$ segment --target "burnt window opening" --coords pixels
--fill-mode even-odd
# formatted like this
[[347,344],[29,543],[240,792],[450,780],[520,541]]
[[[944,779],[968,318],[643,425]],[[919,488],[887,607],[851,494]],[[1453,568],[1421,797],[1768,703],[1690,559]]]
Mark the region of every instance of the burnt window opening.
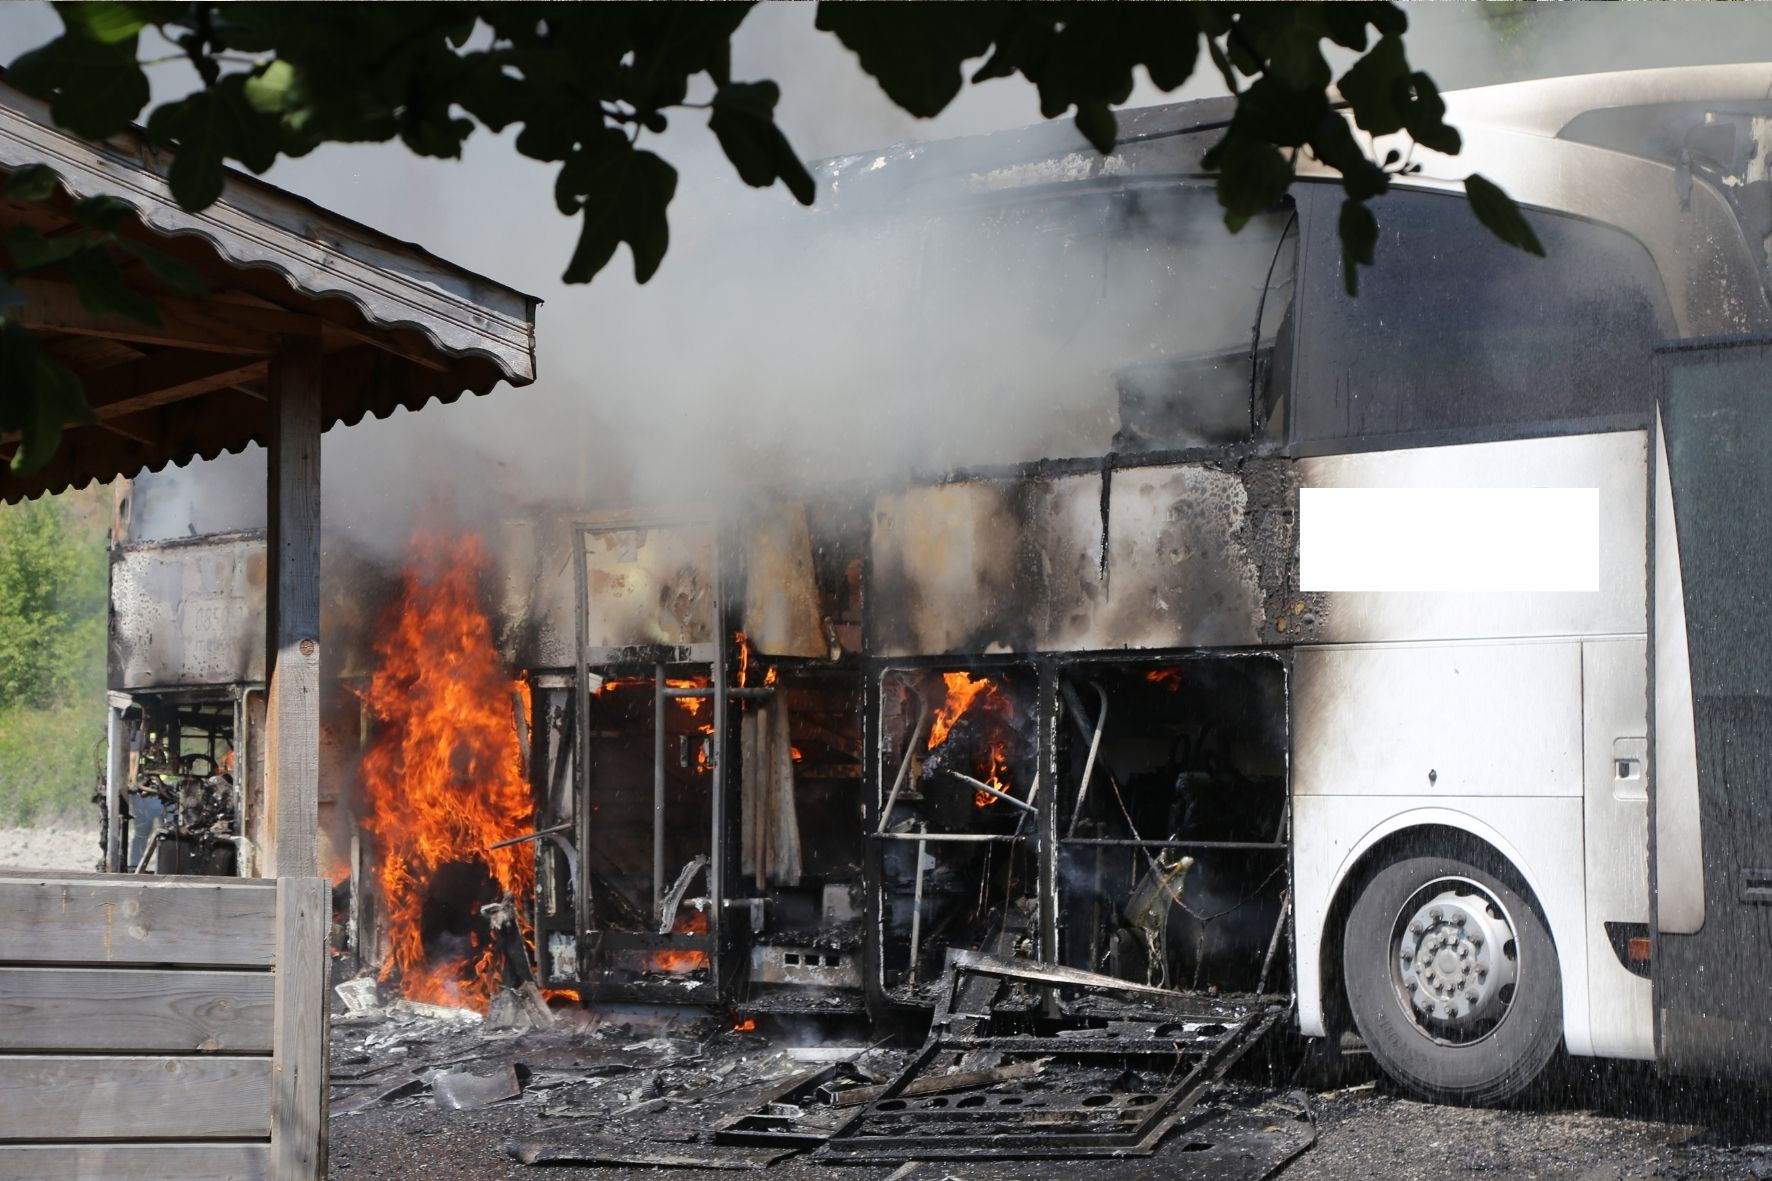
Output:
[[1654,386],[1650,349],[1675,331],[1660,275],[1644,246],[1620,230],[1561,215],[1528,210],[1527,216],[1548,254],[1537,258],[1500,242],[1475,219],[1462,197],[1397,191],[1372,202],[1381,230],[1373,266],[1361,268],[1357,299],[1344,292],[1335,219],[1319,208],[1312,219],[1297,358],[1298,380],[1291,438],[1297,443],[1469,432],[1474,438],[1533,432],[1535,425],[1647,416]]
[[[1245,276],[1246,290],[1232,281],[1217,290],[1230,304],[1213,314],[1224,326],[1215,334],[1227,338],[1216,351],[1197,351],[1124,367],[1115,373],[1120,426],[1111,445],[1116,453],[1232,446],[1249,440],[1273,421],[1290,372],[1289,351],[1297,250],[1296,216],[1290,202],[1244,229],[1268,244],[1269,256],[1263,270]],[[1231,348],[1228,322],[1240,311],[1245,316],[1242,338]],[[1259,256],[1245,256],[1245,265]]]
[[859,674],[853,669],[794,662],[775,662],[759,655],[749,662],[748,683],[773,689],[767,698],[738,701],[740,742],[738,894],[751,910],[738,935],[749,944],[743,998],[748,1009],[801,1011],[808,1004],[859,1007],[865,934],[863,921],[862,751]]
[[[586,757],[585,840],[579,854],[589,894],[592,928],[601,933],[607,967],[628,975],[705,975],[712,964],[703,940],[709,929],[706,880],[692,877],[666,923],[652,905],[654,800],[657,744],[655,679],[651,670],[610,669],[595,682],[588,701],[589,726],[581,745]],[[664,859],[667,886],[675,883],[682,868],[708,856],[714,753],[713,705],[706,696],[668,698],[664,712]],[[667,666],[665,686],[686,691],[705,690],[710,680],[704,666]]]
[[1262,376],[1271,371],[1275,337],[1292,295],[1298,241],[1289,204],[1257,217],[1232,235],[1210,186],[1175,180],[1051,186],[884,225],[872,239],[851,298],[870,339],[854,344],[855,364],[895,391],[893,433],[907,433],[908,452],[933,467],[1025,462],[1048,456],[1215,446],[1247,441],[1254,431]]
[[93,799],[100,809],[101,835],[113,821],[119,825],[120,870],[207,876],[236,876],[240,871],[239,845],[241,810],[235,751],[237,718],[233,698],[140,694],[124,716],[127,759],[117,818],[106,815],[102,768]]
[[881,678],[880,820],[875,834],[880,840],[881,975],[887,992],[906,1000],[938,981],[947,948],[964,948],[1012,955],[1032,937],[1037,909],[1034,806],[1037,727],[1034,705],[1037,679],[1031,668],[1013,667],[888,670]]
[[1061,677],[1058,764],[1059,883],[1062,957],[1069,965],[1163,987],[1228,992],[1274,991],[1278,985],[1273,954],[1286,883],[1287,738],[1284,666],[1269,657],[1191,657],[1170,663],[1107,663],[1076,666]]

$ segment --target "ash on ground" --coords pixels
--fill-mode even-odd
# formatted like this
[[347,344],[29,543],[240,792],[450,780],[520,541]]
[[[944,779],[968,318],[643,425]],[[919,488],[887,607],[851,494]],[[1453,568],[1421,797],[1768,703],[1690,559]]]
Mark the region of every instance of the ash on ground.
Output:
[[[1506,1109],[1459,1109],[1399,1098],[1356,1056],[1338,1059],[1334,1079],[1279,1052],[1257,1055],[1209,1091],[1152,1155],[1068,1160],[932,1160],[901,1163],[827,1163],[807,1148],[718,1142],[717,1129],[770,1108],[769,1097],[822,1074],[846,1086],[884,1085],[902,1072],[919,1050],[915,1039],[858,1036],[820,1043],[815,1027],[803,1023],[736,1030],[730,1019],[679,1010],[555,1008],[549,1028],[493,1028],[477,1014],[399,1002],[337,1009],[332,1028],[330,1178],[542,1181],[568,1177],[591,1181],[635,1175],[765,1172],[781,1181],[894,1181],[1215,1178],[1283,1176],[1288,1181],[1361,1181],[1470,1175],[1533,1178],[1772,1178],[1772,1128],[1763,1097],[1662,1079],[1649,1069],[1613,1064],[1570,1064],[1529,1103]],[[1203,1151],[1205,1139],[1222,1140],[1231,1151]],[[816,1129],[812,1113],[788,1108]]]

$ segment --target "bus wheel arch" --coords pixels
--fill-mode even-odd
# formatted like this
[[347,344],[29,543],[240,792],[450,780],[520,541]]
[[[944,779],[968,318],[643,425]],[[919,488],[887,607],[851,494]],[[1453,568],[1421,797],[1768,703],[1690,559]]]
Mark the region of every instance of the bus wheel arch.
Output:
[[1439,1102],[1494,1103],[1514,1098],[1529,1087],[1561,1045],[1563,1017],[1561,970],[1555,942],[1541,904],[1518,867],[1491,843],[1456,827],[1428,824],[1392,832],[1365,851],[1343,877],[1328,909],[1319,955],[1325,1005],[1331,1011],[1330,1033],[1356,1026],[1380,1066],[1404,1091]]

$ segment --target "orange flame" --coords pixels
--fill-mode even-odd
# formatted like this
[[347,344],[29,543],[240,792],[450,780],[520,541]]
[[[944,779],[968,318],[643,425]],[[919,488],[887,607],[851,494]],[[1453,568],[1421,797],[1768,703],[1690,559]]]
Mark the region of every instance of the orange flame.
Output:
[[[935,712],[926,749],[934,750],[945,742],[956,722],[976,705],[982,715],[989,718],[987,754],[983,765],[974,769],[978,778],[1000,791],[1008,792],[1007,742],[1003,734],[1013,712],[1013,704],[995,681],[983,677],[975,678],[962,671],[942,674],[943,700]],[[975,807],[990,807],[1000,802],[998,798],[982,791],[974,791]]]
[[942,704],[936,709],[927,744],[927,750],[934,750],[944,742],[953,726],[982,694],[989,704],[993,698],[999,698],[1000,694],[994,682],[984,678],[973,678],[963,671],[942,674],[944,693]]
[[[672,973],[685,973],[708,968],[710,963],[708,953],[701,950],[663,950],[650,953],[646,958],[646,967],[651,970]],[[708,917],[704,912],[692,909],[679,916],[672,928],[673,934],[706,934],[709,929]]]
[[362,827],[375,838],[380,856],[377,874],[385,898],[391,950],[381,978],[397,978],[404,996],[422,1002],[468,1006],[486,1012],[500,983],[498,958],[488,939],[473,938],[467,952],[434,960],[420,933],[427,888],[440,867],[463,863],[483,868],[491,890],[511,895],[521,913],[533,882],[533,852],[528,844],[491,849],[492,843],[529,832],[534,812],[530,790],[523,778],[511,694],[519,692],[525,712],[530,707],[527,682],[511,682],[494,646],[490,621],[478,598],[475,582],[487,559],[478,537],[448,538],[422,533],[414,536],[400,594],[387,610],[375,648],[378,664],[365,698],[376,725],[376,739],[361,761],[361,777],[368,808]]
[[[683,697],[671,699],[678,705],[684,708],[692,718],[697,716],[706,702],[704,698]],[[698,689],[706,687],[703,678],[682,679],[666,678],[666,687],[680,689]]]
[[757,1024],[755,1018],[747,1018],[742,1021],[735,1023],[732,1027],[733,1032],[751,1032],[755,1031]]
[[1144,675],[1144,679],[1148,682],[1162,687],[1172,693],[1179,691],[1183,681],[1183,674],[1180,668],[1172,666],[1150,669]]

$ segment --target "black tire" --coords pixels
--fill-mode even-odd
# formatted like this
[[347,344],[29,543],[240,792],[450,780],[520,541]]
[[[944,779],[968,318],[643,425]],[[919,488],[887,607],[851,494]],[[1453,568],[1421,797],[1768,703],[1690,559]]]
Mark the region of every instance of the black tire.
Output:
[[[1559,966],[1553,942],[1538,909],[1506,868],[1461,855],[1402,856],[1374,870],[1360,886],[1346,924],[1342,950],[1347,1000],[1360,1033],[1380,1067],[1403,1090],[1428,1101],[1491,1105],[1516,1097],[1533,1083],[1560,1046],[1562,1022]],[[1474,944],[1485,982],[1511,977],[1511,984],[1479,985],[1469,972]],[[1442,1011],[1439,989],[1455,993]]]

